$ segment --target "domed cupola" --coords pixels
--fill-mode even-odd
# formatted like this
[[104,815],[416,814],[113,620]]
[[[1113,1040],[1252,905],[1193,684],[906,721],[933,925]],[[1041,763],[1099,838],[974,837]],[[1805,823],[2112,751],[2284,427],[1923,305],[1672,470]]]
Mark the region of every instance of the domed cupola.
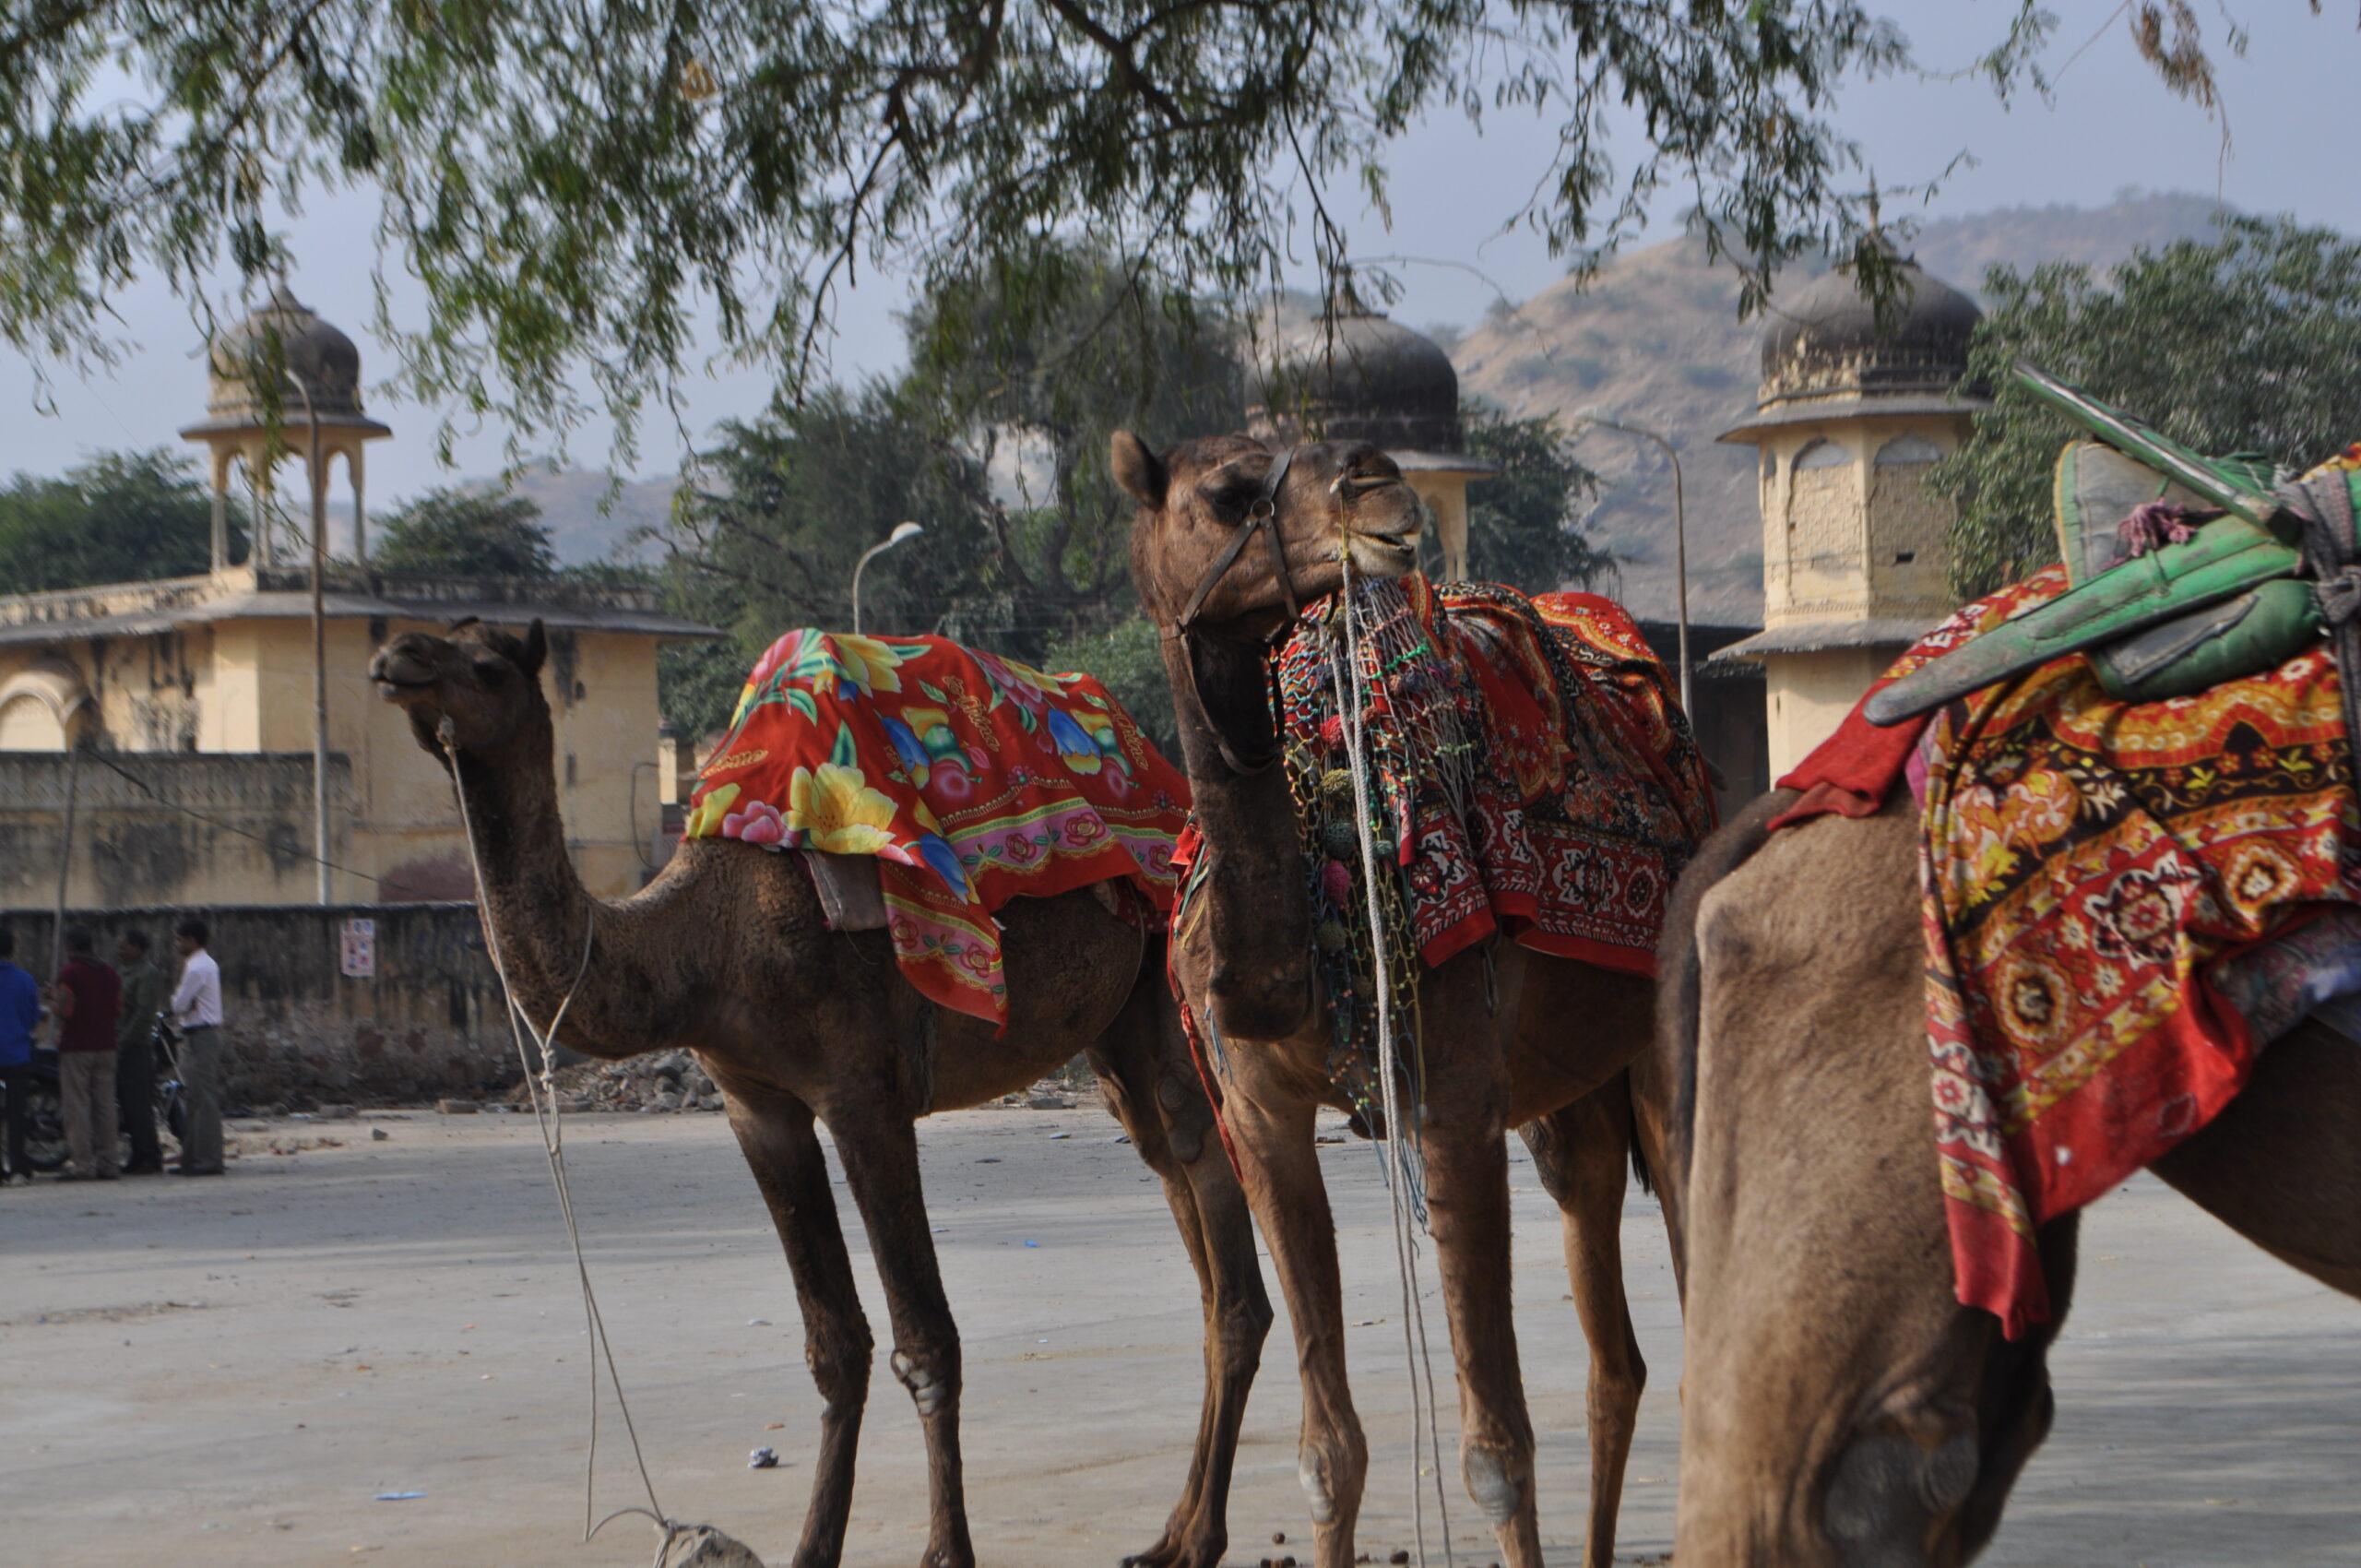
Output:
[[360,351],[348,335],[297,301],[286,284],[279,283],[261,308],[214,338],[208,361],[208,421],[242,424],[262,418],[267,405],[255,380],[277,362],[295,384],[283,388],[278,398],[281,418],[300,422],[309,414],[323,424],[364,422],[360,385]]
[[1968,297],[1906,258],[1897,265],[1896,296],[1881,328],[1875,305],[1849,271],[1829,271],[1791,297],[1772,299],[1762,342],[1757,423],[1824,416],[1833,407],[1868,399],[1891,409],[1892,398],[1930,399],[1954,409],[1953,392],[1967,372],[1969,342],[1982,312]]
[[[353,487],[351,540],[354,558],[366,564],[367,541],[363,492],[363,445],[391,434],[389,427],[362,411],[360,351],[350,337],[305,305],[281,281],[260,308],[214,337],[208,350],[207,417],[179,432],[184,438],[208,445],[213,494],[212,565],[217,572],[229,566],[228,491],[233,465],[245,466],[253,502],[249,564],[272,565],[302,540],[284,540],[270,501],[277,461],[289,455],[319,470],[309,475],[315,504],[312,527],[326,535],[321,513],[329,468],[342,457]],[[267,396],[264,381],[277,379],[276,396]]]
[[1433,339],[1368,309],[1348,286],[1340,291],[1333,317],[1299,330],[1282,341],[1271,363],[1255,379],[1248,410],[1249,431],[1263,439],[1368,441],[1392,457],[1433,515],[1449,578],[1465,576],[1466,483],[1499,472],[1497,466],[1464,452],[1457,374],[1447,353]]

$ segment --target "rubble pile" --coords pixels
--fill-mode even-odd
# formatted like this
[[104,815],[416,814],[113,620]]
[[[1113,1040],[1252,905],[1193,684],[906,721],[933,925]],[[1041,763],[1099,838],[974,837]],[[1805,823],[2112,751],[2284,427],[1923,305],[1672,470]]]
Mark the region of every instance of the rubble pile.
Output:
[[[586,1062],[559,1069],[555,1078],[562,1109],[567,1111],[646,1112],[719,1111],[724,1106],[718,1090],[687,1051],[677,1050],[647,1053],[617,1062]],[[531,1099],[522,1083],[509,1096],[510,1104],[528,1108]]]

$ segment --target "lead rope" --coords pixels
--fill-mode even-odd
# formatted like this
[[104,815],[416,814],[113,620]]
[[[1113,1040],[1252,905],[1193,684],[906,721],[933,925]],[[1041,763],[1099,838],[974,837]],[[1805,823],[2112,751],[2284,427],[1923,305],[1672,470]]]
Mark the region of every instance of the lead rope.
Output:
[[1381,1102],[1388,1138],[1379,1150],[1387,1190],[1403,1302],[1403,1319],[1412,1419],[1413,1516],[1419,1568],[1428,1565],[1422,1494],[1416,1477],[1422,1423],[1435,1484],[1445,1564],[1453,1562],[1441,1456],[1438,1413],[1430,1350],[1418,1277],[1415,1208],[1423,1208],[1423,1159],[1418,1134],[1402,1115],[1402,1061],[1394,1031],[1392,976],[1377,884],[1377,861],[1369,793],[1366,731],[1349,540],[1339,540],[1344,657],[1340,665],[1332,644],[1330,670],[1336,691],[1355,794],[1357,828],[1373,962]]
[[[655,1559],[659,1566],[675,1536],[694,1526],[676,1523],[664,1514],[655,1492],[588,1273],[566,1177],[552,1041],[587,971],[595,933],[595,904],[587,911],[584,947],[575,977],[546,1030],[538,1028],[516,1000],[507,974],[489,907],[488,895],[464,790],[460,786],[455,737],[447,716],[436,731],[448,762],[486,935],[488,954],[500,981],[510,1025],[568,1236],[586,1312],[586,1333],[593,1342],[589,1366],[589,1440],[585,1476],[585,1542],[615,1518],[636,1513],[649,1517],[662,1533]],[[603,1360],[649,1506],[623,1508],[593,1522],[599,1426],[599,1366]],[[540,1066],[526,1047],[526,1035],[531,1036]]]

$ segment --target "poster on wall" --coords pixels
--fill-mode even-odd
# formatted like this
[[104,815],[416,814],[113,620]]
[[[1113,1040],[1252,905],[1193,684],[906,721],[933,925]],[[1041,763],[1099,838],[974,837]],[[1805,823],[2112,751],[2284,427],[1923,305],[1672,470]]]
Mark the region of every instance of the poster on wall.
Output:
[[373,919],[354,918],[344,921],[341,939],[341,972],[345,978],[372,979],[375,973],[375,923]]

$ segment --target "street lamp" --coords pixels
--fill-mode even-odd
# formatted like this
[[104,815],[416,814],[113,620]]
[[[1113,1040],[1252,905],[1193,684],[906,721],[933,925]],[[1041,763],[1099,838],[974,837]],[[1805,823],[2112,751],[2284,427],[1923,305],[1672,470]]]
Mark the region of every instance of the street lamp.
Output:
[[[307,472],[312,522],[310,580],[314,731],[313,785],[315,890],[317,902],[324,907],[332,901],[327,785],[328,735],[325,643],[324,584],[326,552],[325,535],[325,484],[321,430],[310,386],[303,375],[289,368],[281,374],[302,398],[309,434]],[[356,509],[356,536],[360,525]]]
[[859,558],[852,579],[851,593],[853,633],[859,636],[861,628],[860,587],[862,573],[870,560],[876,555],[922,533],[922,527],[914,521],[904,521],[896,527],[886,539],[868,550]]
[[1693,716],[1691,685],[1690,626],[1686,571],[1685,508],[1681,467],[1677,450],[1668,439],[1657,432],[1621,422],[1612,416],[1583,410],[1571,416],[1582,423],[1619,432],[1649,441],[1660,447],[1670,461],[1675,483],[1676,517],[1676,576],[1678,605],[1678,669],[1679,694],[1683,710]]

